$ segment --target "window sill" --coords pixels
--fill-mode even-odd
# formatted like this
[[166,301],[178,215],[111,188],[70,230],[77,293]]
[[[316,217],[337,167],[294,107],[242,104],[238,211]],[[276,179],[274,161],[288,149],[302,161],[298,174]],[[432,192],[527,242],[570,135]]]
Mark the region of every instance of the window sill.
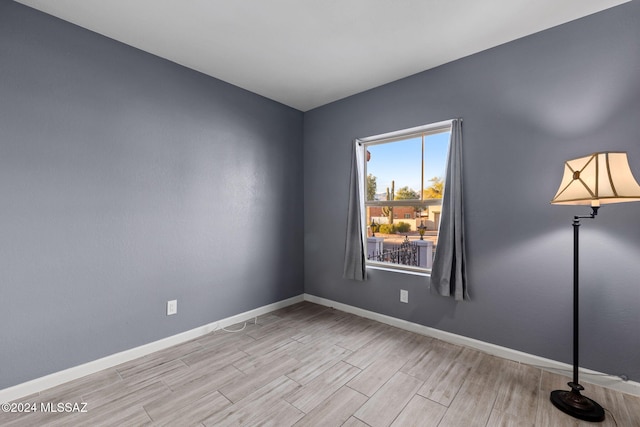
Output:
[[430,271],[423,271],[405,268],[393,267],[375,264],[367,264],[366,267],[368,269],[378,270],[391,272],[404,274],[420,276],[425,277],[430,277]]

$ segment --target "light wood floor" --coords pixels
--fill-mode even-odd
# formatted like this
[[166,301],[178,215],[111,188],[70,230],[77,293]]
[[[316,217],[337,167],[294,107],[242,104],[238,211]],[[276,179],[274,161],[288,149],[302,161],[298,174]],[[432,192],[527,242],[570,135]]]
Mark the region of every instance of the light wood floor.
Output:
[[[566,389],[568,378],[396,328],[325,307],[305,302],[263,316],[240,332],[217,331],[197,339],[68,383],[20,400],[33,403],[87,403],[86,413],[62,413],[0,414],[1,426],[132,426],[155,425],[184,426],[268,425],[273,426],[483,426],[587,426],[593,423],[579,422],[557,410],[548,400],[552,389]],[[640,426],[640,398],[586,384],[585,394],[607,408],[606,421],[597,425],[627,427]]]

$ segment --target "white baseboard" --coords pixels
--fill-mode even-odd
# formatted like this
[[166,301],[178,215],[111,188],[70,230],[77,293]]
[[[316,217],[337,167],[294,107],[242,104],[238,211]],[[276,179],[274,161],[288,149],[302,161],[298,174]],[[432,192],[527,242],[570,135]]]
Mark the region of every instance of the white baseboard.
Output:
[[[312,295],[304,294],[261,307],[233,316],[163,339],[39,378],[1,390],[0,391],[0,403],[9,402],[85,376],[187,341],[207,334],[213,331],[239,323],[303,301],[307,301],[336,309],[406,330],[439,339],[450,343],[473,348],[502,358],[539,367],[543,369],[570,377],[572,369],[571,365],[533,355],[425,326]],[[618,377],[580,368],[581,378],[587,382],[625,393],[640,396],[640,383],[632,381],[624,381]]]
[[[537,356],[500,346],[414,323],[352,306],[327,299],[304,293],[304,300],[321,305],[330,307],[406,330],[445,341],[450,343],[469,347],[506,359],[538,367],[545,370],[570,377],[572,376],[572,365]],[[625,381],[616,376],[601,373],[596,371],[580,368],[580,379],[587,382],[631,395],[640,396],[640,383],[633,381]]]
[[304,301],[303,294],[294,297],[261,307],[236,315],[172,336],[99,359],[42,377],[4,389],[0,390],[0,403],[10,402],[85,376],[155,352],[202,336],[219,329],[223,328],[261,316],[271,312]]

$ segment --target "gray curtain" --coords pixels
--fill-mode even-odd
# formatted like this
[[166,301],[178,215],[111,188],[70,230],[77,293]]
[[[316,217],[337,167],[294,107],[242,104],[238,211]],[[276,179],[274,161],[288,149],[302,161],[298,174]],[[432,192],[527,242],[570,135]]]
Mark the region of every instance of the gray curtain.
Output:
[[448,160],[437,248],[431,274],[431,290],[439,295],[452,296],[457,300],[469,299],[467,288],[464,224],[462,165],[462,119],[455,119],[452,123]]
[[364,183],[359,182],[359,169],[364,165],[358,165],[364,161],[364,149],[356,139],[352,152],[352,156],[350,176],[348,208],[344,266],[343,277],[348,279],[362,281],[366,279],[365,255],[365,232],[363,226],[364,221],[362,213],[360,209],[360,202],[364,197]]

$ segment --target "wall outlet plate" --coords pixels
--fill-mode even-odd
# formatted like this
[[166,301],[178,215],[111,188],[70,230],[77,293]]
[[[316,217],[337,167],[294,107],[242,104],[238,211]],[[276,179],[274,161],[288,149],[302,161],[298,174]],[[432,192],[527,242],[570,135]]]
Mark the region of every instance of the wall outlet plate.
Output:
[[404,303],[408,303],[408,291],[406,290],[400,290],[400,302]]
[[171,300],[167,302],[167,315],[173,315],[177,313],[177,300]]

